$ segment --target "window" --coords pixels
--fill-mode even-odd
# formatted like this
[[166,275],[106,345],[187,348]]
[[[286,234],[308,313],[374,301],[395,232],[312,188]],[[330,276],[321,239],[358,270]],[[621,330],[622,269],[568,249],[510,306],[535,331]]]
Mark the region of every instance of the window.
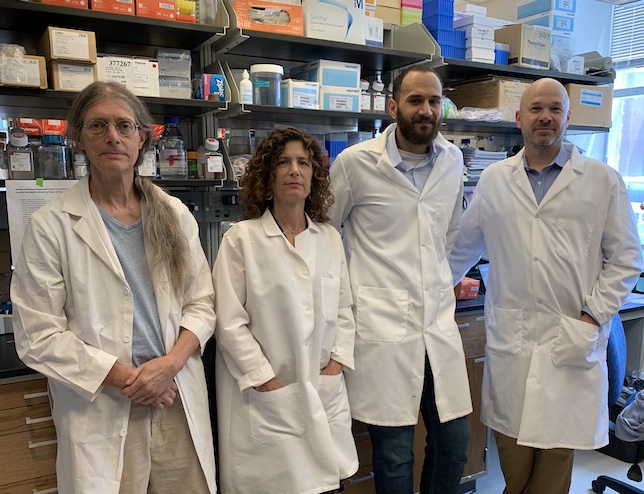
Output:
[[615,7],[611,43],[611,56],[616,71],[612,115],[612,125],[608,138],[608,150],[607,163],[620,172],[624,179],[637,221],[641,244],[644,246],[644,210],[640,206],[644,206],[644,152],[642,148],[644,140],[644,54],[644,5]]

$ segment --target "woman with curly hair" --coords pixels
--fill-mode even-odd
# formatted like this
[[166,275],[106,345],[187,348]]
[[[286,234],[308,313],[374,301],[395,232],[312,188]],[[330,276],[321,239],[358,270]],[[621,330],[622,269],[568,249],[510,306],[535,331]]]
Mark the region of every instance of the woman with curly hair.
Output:
[[343,370],[353,370],[354,322],[351,309],[352,299],[341,236],[328,222],[327,212],[333,201],[320,147],[311,136],[295,128],[273,130],[262,140],[249,163],[241,181],[244,219],[225,234],[213,271],[217,315],[217,357],[216,364],[219,436],[220,489],[223,494],[323,493],[338,489],[341,480],[354,474],[359,465],[351,430],[351,421]]

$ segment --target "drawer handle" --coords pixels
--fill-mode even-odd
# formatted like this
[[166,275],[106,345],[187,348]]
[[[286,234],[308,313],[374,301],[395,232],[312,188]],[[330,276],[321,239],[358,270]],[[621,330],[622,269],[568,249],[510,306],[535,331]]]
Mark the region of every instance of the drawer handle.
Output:
[[465,322],[457,325],[458,328],[461,329],[467,328],[471,325],[469,323]]
[[50,421],[54,421],[52,416],[46,416],[48,417],[37,418],[33,419],[29,417],[26,417],[25,420],[27,425],[46,422]]
[[367,437],[369,436],[369,432],[368,431],[366,432],[358,433],[353,435],[355,439],[363,437]]
[[476,319],[476,321],[483,321],[485,320],[485,316],[477,316]]
[[41,490],[33,489],[32,494],[49,494],[58,493],[58,491],[57,487],[53,487],[55,488],[44,489],[46,490]]
[[374,477],[373,471],[367,475],[363,477],[356,479],[349,478],[348,480],[351,484],[355,484],[363,482],[368,480]]
[[46,391],[42,392],[25,394],[24,393],[24,398],[25,400],[42,397],[46,397],[48,396],[48,392]]
[[35,442],[29,441],[27,446],[31,449],[39,447],[47,446],[55,444],[57,444],[57,440],[47,440],[49,441]]
[[484,357],[479,357],[474,360],[475,363],[480,363],[485,362],[486,358]]

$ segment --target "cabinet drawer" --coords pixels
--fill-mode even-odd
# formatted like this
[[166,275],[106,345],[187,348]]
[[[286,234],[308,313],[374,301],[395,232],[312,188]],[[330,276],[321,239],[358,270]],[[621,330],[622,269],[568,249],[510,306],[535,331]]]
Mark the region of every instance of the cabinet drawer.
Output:
[[53,425],[50,406],[48,402],[47,403],[15,408],[4,410],[0,410],[0,435],[12,434],[21,432],[25,432],[50,427]]
[[47,381],[44,377],[43,379],[32,380],[0,385],[0,410],[4,410],[32,405],[49,403],[49,399],[47,389]]
[[0,494],[53,494],[58,492],[57,487],[56,475],[47,475],[49,476],[40,477],[36,479],[31,479],[7,485],[0,485]]
[[0,485],[7,485],[45,476],[55,475],[56,443],[56,431],[53,427],[14,434],[0,436],[0,450],[3,456],[2,468],[0,470]]
[[485,340],[486,342],[484,317],[482,313],[479,314],[461,315],[456,315],[455,320],[459,328],[466,358],[471,357],[482,357],[485,353]]

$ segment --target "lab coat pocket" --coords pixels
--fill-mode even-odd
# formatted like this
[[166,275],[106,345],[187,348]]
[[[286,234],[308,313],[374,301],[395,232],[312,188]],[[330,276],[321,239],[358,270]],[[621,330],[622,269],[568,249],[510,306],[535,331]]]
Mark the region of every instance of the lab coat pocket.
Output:
[[332,322],[337,321],[339,304],[340,290],[340,278],[321,278],[321,294],[322,310],[325,320]]
[[[439,308],[439,314],[436,321],[439,328],[442,333],[447,336],[454,336],[458,331],[458,327],[455,321],[454,316],[453,305],[451,311],[441,310]],[[440,300],[442,305],[444,300],[449,300],[453,295],[453,288],[440,291]]]
[[408,294],[407,290],[389,289],[360,286],[357,293],[357,315],[356,319],[357,332],[362,339],[367,340],[387,342],[397,342],[403,339],[406,334],[407,323],[409,307]]
[[521,351],[524,330],[523,321],[523,309],[503,309],[490,304],[486,309],[486,336],[487,340],[486,345],[489,351],[498,355],[513,357],[517,356]]
[[340,414],[350,421],[349,414],[349,405],[342,372],[337,375],[319,375],[318,393],[324,407],[329,422],[336,420]]
[[596,365],[598,361],[598,356],[596,350],[601,328],[593,324],[589,323],[570,317],[562,316],[561,318],[557,336],[552,347],[550,355],[553,362],[557,367],[571,367],[589,369]]
[[587,217],[580,217],[576,218],[558,218],[556,229],[556,250],[560,257],[574,261],[584,261],[588,256],[590,242],[594,228],[594,224]]
[[260,392],[249,388],[249,410],[252,435],[260,444],[269,444],[303,435],[307,428],[306,413],[301,385],[300,383],[293,383],[277,390],[265,392]]

